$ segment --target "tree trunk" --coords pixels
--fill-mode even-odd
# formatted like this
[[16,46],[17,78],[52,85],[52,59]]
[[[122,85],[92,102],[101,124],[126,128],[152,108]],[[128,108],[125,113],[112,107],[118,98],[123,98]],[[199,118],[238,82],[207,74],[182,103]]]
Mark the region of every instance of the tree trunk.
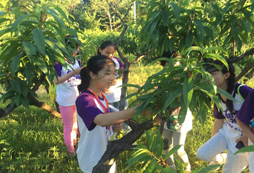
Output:
[[162,117],[159,115],[158,114],[154,120],[152,120],[152,119],[143,123],[139,124],[137,123],[132,129],[132,131],[125,136],[118,140],[110,142],[107,147],[107,149],[106,151],[99,162],[98,163],[93,169],[93,173],[104,173],[108,172],[110,168],[116,159],[122,151],[129,150],[133,148],[134,146],[132,145],[137,139],[141,137],[141,135],[146,131],[144,130],[148,130],[156,125],[160,123]]
[[40,108],[47,111],[48,112],[53,115],[57,118],[62,118],[60,113],[51,108],[50,106],[43,102],[38,101],[36,98],[31,95],[28,96],[30,101],[30,105],[32,105]]

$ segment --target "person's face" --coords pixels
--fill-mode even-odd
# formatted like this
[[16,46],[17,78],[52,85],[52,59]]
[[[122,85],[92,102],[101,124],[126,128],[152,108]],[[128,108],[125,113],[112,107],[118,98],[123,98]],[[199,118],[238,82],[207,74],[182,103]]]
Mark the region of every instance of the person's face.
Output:
[[112,86],[113,82],[115,79],[115,67],[113,63],[112,63],[105,65],[103,69],[102,69],[96,74],[94,74],[91,72],[89,73],[92,73],[92,74],[90,74],[92,79],[94,79],[96,81],[97,87],[101,90],[107,89],[111,87],[109,86]]
[[102,53],[100,54],[106,56],[110,58],[113,58],[115,50],[115,47],[113,46],[109,46],[103,49],[99,48],[99,52]]
[[79,54],[80,48],[79,44],[76,49],[75,47],[73,50],[73,52],[72,56],[74,57]]
[[220,71],[215,71],[210,74],[213,76],[213,77],[217,86],[219,87],[222,86],[227,83],[227,80],[230,75],[230,73],[229,72],[225,74],[224,74]]

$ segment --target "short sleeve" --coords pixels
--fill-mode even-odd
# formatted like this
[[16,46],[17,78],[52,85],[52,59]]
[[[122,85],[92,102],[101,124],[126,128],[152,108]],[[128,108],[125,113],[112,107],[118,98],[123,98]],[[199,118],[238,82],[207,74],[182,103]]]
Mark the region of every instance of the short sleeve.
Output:
[[217,119],[225,119],[225,118],[222,113],[222,112],[218,110],[217,106],[214,104],[214,117]]
[[254,91],[252,90],[247,96],[245,99],[245,100],[242,105],[240,110],[239,111],[238,113],[237,111],[237,118],[244,123],[244,124],[249,125],[251,120],[254,118]]
[[124,68],[124,66],[120,59],[116,57],[114,57],[118,62],[121,70],[125,69]]
[[103,112],[97,107],[93,97],[88,95],[87,93],[83,93],[78,97],[76,101],[76,105],[78,116],[80,116],[85,124],[87,128],[89,131],[93,130],[96,126],[96,124],[94,122],[95,117],[100,114],[103,114]]
[[58,62],[56,62],[54,67],[56,71],[58,76],[61,77],[61,73],[62,67]]
[[245,100],[249,94],[253,89],[245,85],[242,85],[239,89],[239,91],[241,95]]

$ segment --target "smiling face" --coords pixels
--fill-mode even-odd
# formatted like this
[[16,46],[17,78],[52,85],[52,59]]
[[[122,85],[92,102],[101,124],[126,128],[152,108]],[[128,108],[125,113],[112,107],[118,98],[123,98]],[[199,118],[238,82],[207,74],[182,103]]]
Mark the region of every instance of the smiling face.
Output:
[[91,72],[90,71],[91,80],[92,78],[95,82],[98,88],[98,89],[102,90],[110,88],[111,85],[112,87],[112,84],[115,78],[115,67],[113,63],[114,62],[110,62],[104,66],[97,74],[95,74]]
[[227,86],[227,80],[230,75],[230,73],[228,72],[224,74],[220,71],[215,71],[210,74],[212,75],[214,79],[216,84],[218,87],[225,86],[225,83]]
[[101,55],[104,55],[112,59],[114,55],[115,49],[115,47],[113,46],[109,46],[103,49],[99,48],[99,53],[100,51]]

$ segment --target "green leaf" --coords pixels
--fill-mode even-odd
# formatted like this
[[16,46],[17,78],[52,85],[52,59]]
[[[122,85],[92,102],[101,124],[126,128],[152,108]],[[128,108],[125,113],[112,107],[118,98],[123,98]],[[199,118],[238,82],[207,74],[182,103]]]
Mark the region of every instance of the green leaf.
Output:
[[184,79],[183,88],[183,95],[184,101],[186,108],[188,108],[192,98],[193,92],[193,82],[192,78],[186,78]]
[[67,16],[66,14],[60,7],[56,6],[54,8],[64,17],[67,22],[71,21],[70,20]]
[[252,152],[254,152],[254,145],[249,145],[251,146],[247,146],[240,149],[233,155],[235,155],[239,153]]
[[192,45],[193,37],[193,33],[192,35],[191,33],[187,35],[185,40],[186,48],[188,48]]
[[21,94],[21,90],[20,83],[16,80],[10,80],[10,84],[12,88],[20,94]]
[[35,64],[39,67],[42,72],[46,74],[48,71],[47,65],[45,61],[41,58],[37,58],[35,62]]
[[35,55],[36,55],[36,48],[35,47],[31,42],[27,41],[23,41],[22,44],[24,48],[26,53],[28,56]]
[[27,15],[24,15],[20,17],[16,20],[15,21],[12,25],[11,30],[11,36],[12,34],[16,28],[21,22],[23,20],[26,18],[32,16],[29,14],[25,14]]
[[177,173],[173,168],[169,167],[166,167],[161,169],[162,173]]
[[203,49],[197,46],[192,46],[188,48],[186,48],[188,49],[184,52],[189,53],[192,51],[198,51],[202,53],[203,55]]
[[151,36],[152,36],[155,29],[157,25],[158,21],[154,21],[151,25],[150,30],[149,32]]
[[199,38],[203,41],[204,37],[204,27],[202,23],[202,21],[198,20],[194,20],[194,24],[195,24],[197,30],[197,34]]
[[226,97],[228,99],[233,101],[234,102],[238,103],[236,99],[230,94],[226,91],[218,87],[217,88],[217,92],[222,95]]
[[170,39],[169,42],[169,49],[172,53],[173,52],[175,45],[175,43],[176,39],[174,37]]
[[15,73],[19,67],[20,59],[19,53],[18,55],[17,53],[14,57],[14,58],[11,65],[11,73],[13,77]]
[[240,51],[242,46],[242,42],[239,37],[238,37],[236,41],[236,45],[238,50]]
[[179,88],[176,90],[171,94],[170,95],[166,101],[164,105],[163,111],[164,110],[178,97],[182,92],[182,88]]
[[162,154],[164,146],[163,140],[161,135],[159,131],[158,132],[156,138],[156,143],[155,141],[156,146],[155,151],[157,152],[157,156],[159,156],[159,158]]
[[237,26],[238,25],[233,25],[231,28],[231,34],[235,41],[236,40],[237,40],[239,32],[239,30]]
[[12,98],[15,94],[17,92],[11,91],[9,92],[8,92],[2,95],[2,97],[0,99],[7,99]]
[[27,63],[26,65],[25,74],[26,80],[27,80],[29,85],[33,84],[32,83],[32,80],[34,76],[34,69],[31,63]]
[[216,59],[220,61],[228,68],[228,64],[226,60],[224,60],[226,59],[221,56],[217,54],[205,54],[205,56],[203,57],[208,58]]
[[177,151],[181,146],[182,145],[179,145],[175,146],[169,151],[168,152],[163,158],[166,160],[168,158],[173,154],[177,152]]
[[20,101],[23,106],[27,108],[29,108],[29,102],[28,98],[23,96],[24,95],[20,95]]
[[130,94],[123,98],[122,100],[124,101],[134,96],[138,95],[139,94],[135,92],[135,93]]
[[163,11],[162,14],[162,22],[164,26],[168,26],[167,25],[169,19],[169,15],[168,11]]
[[222,12],[222,17],[223,19],[224,15],[227,11],[230,6],[230,4],[231,0],[228,0],[226,4],[226,8],[225,6]]
[[21,95],[20,94],[16,94],[14,98],[14,101],[17,107],[20,105],[20,97]]
[[23,81],[20,83],[21,87],[22,95],[25,97],[27,97],[29,89],[29,86],[27,86],[25,81]]
[[214,39],[214,35],[212,30],[206,26],[204,26],[204,28],[206,32],[206,33],[210,38],[212,41]]
[[0,17],[6,14],[8,13],[4,11],[0,11]]
[[38,97],[36,93],[32,90],[30,88],[29,92],[33,97],[37,98]]
[[33,29],[33,34],[32,32],[33,38],[33,39],[37,47],[44,56],[45,56],[45,38],[43,33],[41,29],[41,28],[39,29]]
[[202,169],[197,172],[199,173],[208,173],[219,167],[223,166],[222,165],[216,164],[215,165],[211,165],[207,167],[203,168]]
[[[50,13],[58,24],[60,28],[62,27],[66,28],[66,26],[62,19],[59,17],[55,11],[56,10],[50,9],[46,10]],[[63,36],[62,33],[63,32],[59,33],[62,37]]]
[[137,90],[141,90],[141,87],[139,85],[131,84],[125,84],[118,87],[133,87],[139,89]]
[[179,21],[180,18],[180,11],[178,5],[174,3],[169,3],[169,4],[172,8],[174,12],[175,16]]

